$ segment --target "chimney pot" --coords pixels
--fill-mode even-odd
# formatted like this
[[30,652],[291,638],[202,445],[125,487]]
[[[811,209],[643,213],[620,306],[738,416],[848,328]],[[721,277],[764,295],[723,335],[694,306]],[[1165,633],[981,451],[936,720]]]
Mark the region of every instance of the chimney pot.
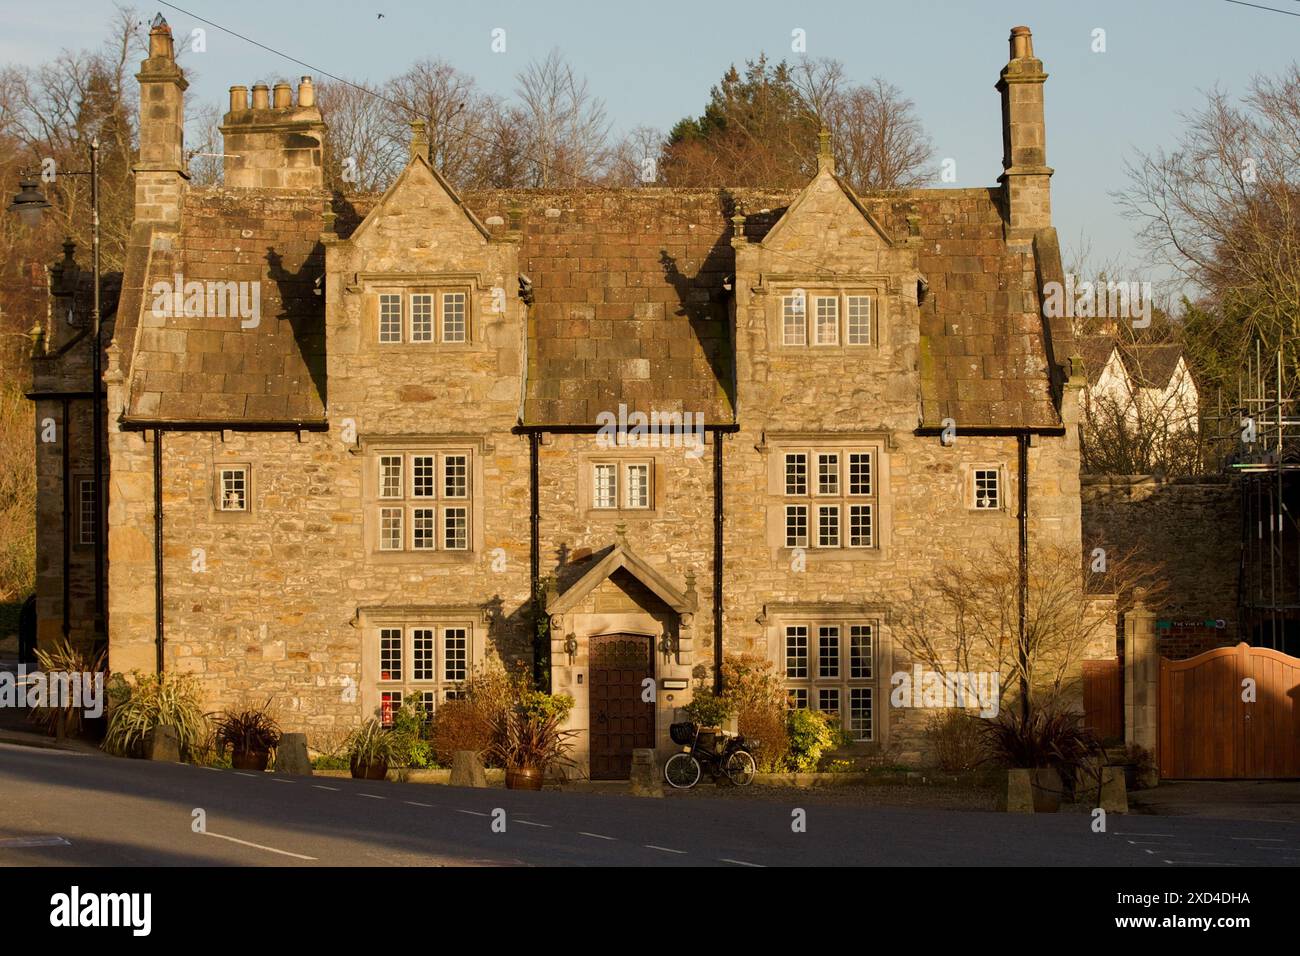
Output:
[[1013,28],[1010,35],[1010,42],[1011,48],[1010,59],[1033,58],[1032,34],[1029,27],[1021,25]]
[[273,98],[274,108],[279,109],[291,108],[293,106],[292,97],[292,91],[290,85],[282,82],[275,85],[273,93]]
[[314,88],[311,76],[302,76],[298,88],[298,106],[301,108],[309,108],[315,106],[315,101]]
[[174,59],[173,43],[171,29],[165,20],[159,14],[151,28],[149,36],[149,55],[150,59],[157,58]]
[[267,85],[259,83],[254,85],[252,91],[252,109],[257,110],[269,109],[269,89]]
[[248,90],[247,86],[237,85],[229,88],[230,104],[229,108],[231,113],[244,111],[249,108],[248,95]]

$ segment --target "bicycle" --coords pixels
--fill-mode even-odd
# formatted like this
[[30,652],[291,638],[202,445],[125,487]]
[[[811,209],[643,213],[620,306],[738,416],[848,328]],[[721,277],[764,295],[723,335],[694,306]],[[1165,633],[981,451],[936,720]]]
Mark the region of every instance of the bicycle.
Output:
[[727,733],[716,728],[702,728],[691,722],[670,724],[670,738],[684,749],[669,758],[664,767],[665,780],[675,789],[690,789],[697,784],[706,765],[715,783],[724,777],[735,785],[744,787],[753,781],[756,771],[756,763],[749,749],[758,747],[757,740],[746,741],[741,735]]

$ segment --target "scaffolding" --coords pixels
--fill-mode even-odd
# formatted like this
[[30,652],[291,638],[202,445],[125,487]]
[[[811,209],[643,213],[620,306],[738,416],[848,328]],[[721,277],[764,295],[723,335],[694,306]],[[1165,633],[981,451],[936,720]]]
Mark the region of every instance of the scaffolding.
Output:
[[1267,647],[1300,657],[1300,397],[1287,393],[1282,350],[1267,357],[1258,342],[1239,379],[1236,403],[1218,416],[1221,421],[1236,422],[1240,436],[1226,462],[1226,470],[1239,476],[1241,495],[1241,553],[1239,575],[1239,631],[1241,639],[1254,646]]

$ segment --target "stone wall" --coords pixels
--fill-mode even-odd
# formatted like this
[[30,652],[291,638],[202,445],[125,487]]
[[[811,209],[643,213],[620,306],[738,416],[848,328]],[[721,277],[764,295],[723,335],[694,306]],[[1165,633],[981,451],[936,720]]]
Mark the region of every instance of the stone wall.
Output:
[[[1083,540],[1086,555],[1099,547],[1114,555],[1135,550],[1142,560],[1160,565],[1168,589],[1163,606],[1156,608],[1158,652],[1163,656],[1178,660],[1218,647],[1237,643],[1238,579],[1241,555],[1240,487],[1226,477],[1206,476],[1193,479],[1163,480],[1149,476],[1087,476],[1082,481]],[[1222,620],[1225,627],[1207,627],[1205,622]]]

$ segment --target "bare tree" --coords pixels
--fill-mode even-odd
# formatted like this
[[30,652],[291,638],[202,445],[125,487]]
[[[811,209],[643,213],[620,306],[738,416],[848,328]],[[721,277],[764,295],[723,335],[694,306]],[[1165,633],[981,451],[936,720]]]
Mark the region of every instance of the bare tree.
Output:
[[1117,196],[1123,209],[1140,224],[1139,238],[1155,259],[1174,268],[1209,297],[1209,306],[1229,320],[1236,357],[1241,360],[1255,337],[1270,351],[1283,349],[1290,383],[1300,382],[1300,66],[1294,65],[1277,77],[1256,77],[1239,103],[1218,89],[1208,93],[1204,107],[1183,116],[1186,126],[1175,148],[1142,155],[1128,164],[1129,187]]
[[329,81],[317,87],[317,102],[327,127],[324,149],[324,175],[326,187],[344,192],[372,192],[385,190],[400,170],[407,154],[405,141],[395,138],[391,110],[370,86],[364,83]]
[[611,185],[623,187],[660,184],[661,179],[660,168],[666,141],[663,132],[647,126],[639,126],[627,134],[612,150],[607,179]]
[[932,171],[927,168],[934,151],[911,102],[896,87],[877,77],[869,85],[852,87],[833,96],[828,103],[828,127],[832,134],[837,170],[859,192],[913,188],[923,185],[932,178]]
[[610,128],[603,101],[591,95],[586,79],[579,78],[557,50],[552,50],[544,60],[532,63],[517,76],[517,91],[526,125],[528,163],[526,185],[549,187],[578,185],[599,178],[609,161],[608,139]]

